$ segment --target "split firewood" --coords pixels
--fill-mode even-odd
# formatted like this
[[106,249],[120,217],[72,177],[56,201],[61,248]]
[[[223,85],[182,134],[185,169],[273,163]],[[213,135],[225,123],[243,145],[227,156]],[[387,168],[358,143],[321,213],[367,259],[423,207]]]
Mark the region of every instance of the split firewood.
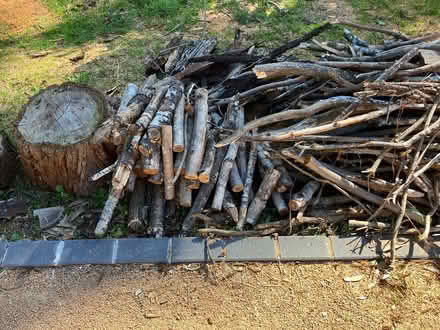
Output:
[[173,154],[173,149],[172,151],[173,143],[173,131],[172,126],[168,125],[161,126],[162,142],[162,156],[163,164],[164,184],[165,200],[173,200],[175,196],[175,187],[173,181],[174,177]]
[[258,190],[254,199],[249,206],[246,219],[247,223],[251,225],[255,225],[257,221],[259,216],[265,207],[279,180],[280,174],[275,168],[267,170],[261,184]]
[[195,116],[192,137],[189,146],[189,153],[185,169],[185,178],[190,179],[198,179],[198,174],[202,163],[205,150],[208,115],[208,91],[205,89],[197,89],[195,93],[195,102],[194,107]]
[[136,181],[134,190],[131,196],[129,205],[128,218],[128,228],[135,232],[139,232],[143,231],[144,227],[143,214],[143,208],[145,204],[145,192],[146,184],[144,180],[138,178]]
[[165,206],[165,201],[163,189],[163,185],[152,185],[152,201],[150,215],[150,225],[151,235],[155,238],[161,238],[164,234],[164,228]]
[[320,183],[315,181],[310,181],[298,192],[293,195],[289,202],[289,208],[292,210],[297,211],[305,207],[305,205],[309,202],[320,187]]
[[179,103],[182,97],[183,93],[183,86],[180,82],[176,81],[169,87],[165,95],[162,100],[162,104],[160,106],[151,122],[148,127],[148,136],[149,140],[153,143],[161,143],[161,126],[172,125],[173,118],[174,112]]

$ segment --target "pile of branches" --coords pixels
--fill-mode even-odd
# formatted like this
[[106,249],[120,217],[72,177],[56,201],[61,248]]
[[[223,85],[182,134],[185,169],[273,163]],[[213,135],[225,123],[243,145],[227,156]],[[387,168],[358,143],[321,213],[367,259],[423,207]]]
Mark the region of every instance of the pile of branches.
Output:
[[[147,79],[141,88],[129,83],[123,95],[118,111],[111,120],[112,143],[119,145],[119,159],[112,167],[97,174],[94,180],[114,169],[111,192],[96,229],[96,235],[106,233],[116,205],[126,189],[131,191],[129,225],[134,231],[147,225],[152,236],[159,237],[164,234],[165,203],[173,201],[188,211],[180,227],[183,235],[193,232],[195,224],[201,221],[205,225],[198,232],[225,235],[267,235],[273,233],[295,233],[310,224],[328,227],[342,223],[354,228],[420,235],[423,239],[438,228],[430,225],[438,214],[440,172],[438,135],[440,131],[440,118],[438,111],[440,82],[436,73],[440,67],[440,33],[411,39],[397,32],[345,22],[338,22],[353,27],[381,32],[394,37],[380,45],[371,45],[345,28],[342,42],[319,42],[313,39],[332,25],[328,23],[272,51],[256,46],[241,48],[238,32],[232,49],[218,53],[215,39],[192,41],[173,40],[159,56],[148,56],[145,61]],[[261,223],[261,215],[266,207],[277,208],[280,221]],[[302,60],[286,53],[294,47],[309,50],[315,59]],[[230,217],[235,230],[225,230],[225,222],[214,216],[216,212],[226,212]],[[148,204],[149,218],[142,212]]]

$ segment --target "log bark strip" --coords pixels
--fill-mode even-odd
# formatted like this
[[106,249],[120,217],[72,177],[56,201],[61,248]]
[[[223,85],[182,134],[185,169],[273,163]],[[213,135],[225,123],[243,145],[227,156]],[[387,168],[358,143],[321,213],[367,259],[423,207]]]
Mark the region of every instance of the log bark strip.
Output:
[[155,238],[161,238],[164,234],[164,228],[165,206],[165,202],[163,189],[163,185],[152,185],[152,202],[150,215],[151,229],[151,235]]
[[253,179],[254,175],[255,167],[257,159],[257,146],[255,142],[251,142],[251,147],[249,155],[248,163],[247,167],[246,176],[243,193],[241,198],[241,202],[239,212],[239,221],[236,227],[240,230],[242,230],[246,220],[249,201],[250,192],[252,188]]
[[135,232],[142,232],[144,228],[143,213],[143,208],[145,204],[145,195],[146,185],[145,181],[140,178],[136,179],[135,187],[130,199],[128,215],[128,228]]
[[267,171],[259,188],[254,199],[250,205],[247,213],[247,217],[246,221],[251,225],[255,225],[257,221],[259,216],[265,207],[267,202],[274,190],[277,184],[280,177],[280,173],[274,168]]
[[183,85],[179,82],[176,81],[169,87],[162,101],[162,103],[148,127],[148,136],[149,140],[153,143],[161,143],[161,131],[160,127],[164,125],[172,125],[173,118],[175,109],[179,104],[183,94]]
[[185,113],[184,109],[185,103],[185,98],[181,97],[180,101],[177,106],[175,111],[173,123],[173,152],[183,152],[185,148],[185,129],[184,125],[185,119]]
[[161,127],[162,141],[162,156],[163,164],[164,184],[165,200],[173,200],[175,196],[175,187],[173,181],[174,177],[173,154],[172,147],[173,135],[173,131],[172,126],[165,125]]
[[195,115],[192,138],[190,142],[190,152],[185,170],[185,178],[190,179],[198,179],[198,174],[202,163],[205,150],[208,115],[208,91],[205,89],[198,89],[195,93]]

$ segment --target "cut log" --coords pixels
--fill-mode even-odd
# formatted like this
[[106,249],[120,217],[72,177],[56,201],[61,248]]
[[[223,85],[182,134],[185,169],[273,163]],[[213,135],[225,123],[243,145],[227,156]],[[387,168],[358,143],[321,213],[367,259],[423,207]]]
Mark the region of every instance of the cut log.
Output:
[[145,204],[145,192],[146,184],[143,179],[137,178],[134,190],[131,196],[129,207],[128,216],[128,228],[135,232],[139,232],[143,231],[144,227],[143,214],[143,208]]
[[165,199],[170,200],[174,199],[175,195],[175,187],[173,181],[174,177],[173,154],[172,148],[173,134],[172,126],[169,125],[161,127],[162,141],[162,157],[163,163],[164,185]]
[[247,217],[246,221],[251,225],[255,225],[257,221],[259,216],[265,207],[267,202],[274,190],[280,178],[280,173],[274,168],[267,171],[253,201],[252,201],[250,205],[247,213]]
[[208,112],[208,91],[205,89],[197,89],[195,97],[195,116],[191,141],[190,142],[190,147],[185,170],[185,178],[190,179],[198,179],[198,173],[202,163],[205,150],[207,128]]
[[55,190],[57,186],[64,186],[64,191],[79,195],[87,195],[94,191],[101,181],[90,181],[89,177],[114,162],[113,148],[107,144],[105,138],[97,138],[93,135],[97,128],[107,118],[108,105],[105,97],[97,90],[81,85],[69,83],[49,87],[30,99],[20,116],[15,131],[19,154],[26,174],[34,184]]
[[162,101],[162,103],[148,127],[148,136],[149,140],[153,143],[161,143],[161,126],[166,125],[172,125],[173,115],[174,117],[174,112],[182,97],[183,91],[183,86],[179,81],[175,81],[168,89]]
[[297,211],[304,207],[311,200],[313,196],[319,188],[320,187],[320,183],[316,181],[309,181],[301,190],[293,195],[291,200],[289,202],[289,208],[292,210]]

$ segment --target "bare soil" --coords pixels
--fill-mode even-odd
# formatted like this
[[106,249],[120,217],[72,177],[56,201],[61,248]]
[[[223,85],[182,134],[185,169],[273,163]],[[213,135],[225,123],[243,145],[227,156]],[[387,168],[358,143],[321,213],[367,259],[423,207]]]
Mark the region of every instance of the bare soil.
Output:
[[[230,329],[269,328],[282,329],[412,329],[416,327],[424,329],[438,329],[437,310],[440,303],[440,285],[438,268],[429,262],[417,263],[399,262],[389,278],[377,264],[362,262],[350,264],[235,264],[161,266],[143,265],[105,266],[76,266],[60,268],[4,270],[0,272],[0,303],[2,310],[0,321],[0,329]],[[362,275],[360,282],[345,282],[344,277]]]
[[38,25],[42,20],[52,16],[46,7],[38,0],[0,0],[0,26],[6,27],[0,30],[0,38],[2,34],[13,33],[17,33],[22,32],[27,29]]

